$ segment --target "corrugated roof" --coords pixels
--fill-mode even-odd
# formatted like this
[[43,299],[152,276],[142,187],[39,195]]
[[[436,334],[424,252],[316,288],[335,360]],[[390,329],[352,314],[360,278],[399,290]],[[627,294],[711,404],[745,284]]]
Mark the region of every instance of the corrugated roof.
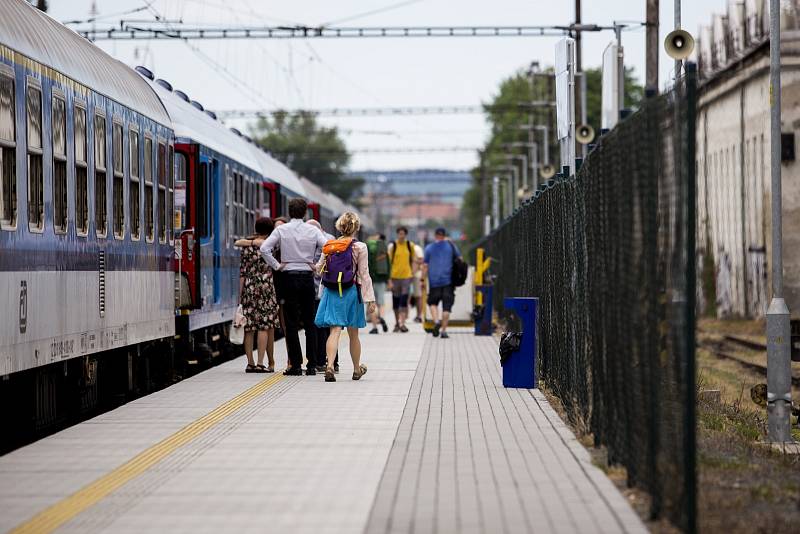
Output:
[[137,73],[96,46],[23,0],[1,0],[0,5],[0,43],[27,57],[47,66],[78,83],[106,96],[119,103],[131,108],[164,125],[169,124],[169,117],[155,94]]

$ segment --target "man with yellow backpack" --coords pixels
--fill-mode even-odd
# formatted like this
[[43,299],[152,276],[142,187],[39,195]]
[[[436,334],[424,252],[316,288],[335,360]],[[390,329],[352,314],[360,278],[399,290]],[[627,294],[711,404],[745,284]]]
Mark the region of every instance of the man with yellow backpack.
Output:
[[391,264],[389,282],[388,286],[392,293],[393,303],[393,308],[396,320],[393,332],[409,332],[405,323],[408,316],[408,305],[410,288],[415,272],[418,267],[418,260],[414,244],[407,239],[408,231],[407,227],[401,226],[396,229],[397,240],[389,244],[388,251]]

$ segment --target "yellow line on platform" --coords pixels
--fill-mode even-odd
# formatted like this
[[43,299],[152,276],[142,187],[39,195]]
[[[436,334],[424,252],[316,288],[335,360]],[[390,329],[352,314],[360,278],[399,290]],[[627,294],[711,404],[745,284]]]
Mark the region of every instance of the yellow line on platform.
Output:
[[248,404],[252,400],[263,393],[285,377],[281,374],[277,374],[263,380],[160,442],[143,451],[124,464],[46,509],[15,528],[11,533],[44,533],[51,532],[101,500],[125,484],[164,459],[177,449],[193,440]]

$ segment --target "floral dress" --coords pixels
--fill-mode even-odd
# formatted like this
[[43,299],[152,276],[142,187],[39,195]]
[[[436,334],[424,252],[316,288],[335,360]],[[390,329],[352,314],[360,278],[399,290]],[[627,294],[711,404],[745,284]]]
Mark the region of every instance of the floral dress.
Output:
[[272,270],[261,257],[258,246],[242,247],[240,267],[240,275],[244,280],[244,286],[242,292],[241,301],[244,316],[248,319],[245,328],[246,332],[265,330],[279,327],[279,310],[274,283]]

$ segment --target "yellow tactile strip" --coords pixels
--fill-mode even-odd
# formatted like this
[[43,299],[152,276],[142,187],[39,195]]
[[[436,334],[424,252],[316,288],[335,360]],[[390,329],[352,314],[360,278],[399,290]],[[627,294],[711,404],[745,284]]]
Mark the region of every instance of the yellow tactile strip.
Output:
[[14,529],[11,533],[45,533],[53,531],[85,510],[91,507],[119,488],[160,462],[176,450],[197,438],[245,406],[284,378],[283,374],[277,374],[261,381],[175,433],[145,450],[124,464],[39,513]]

